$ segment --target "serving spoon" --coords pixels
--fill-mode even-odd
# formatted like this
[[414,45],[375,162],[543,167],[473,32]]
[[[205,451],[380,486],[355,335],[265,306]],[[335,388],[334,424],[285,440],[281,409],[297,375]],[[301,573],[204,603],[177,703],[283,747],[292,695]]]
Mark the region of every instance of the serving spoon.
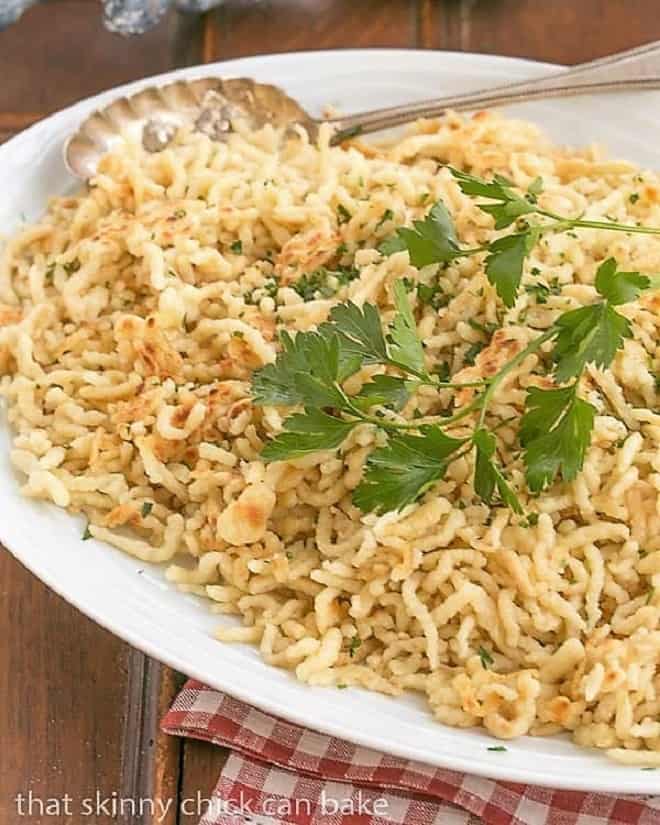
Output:
[[165,85],[148,87],[118,99],[91,114],[65,143],[64,154],[66,165],[73,174],[87,180],[95,174],[100,158],[117,144],[127,138],[139,141],[148,152],[162,151],[169,144],[180,127],[187,123],[215,140],[223,140],[232,130],[232,121],[241,117],[257,128],[268,123],[281,127],[302,126],[314,142],[322,125],[328,123],[334,128],[332,143],[337,144],[356,136],[391,128],[417,119],[437,116],[448,110],[472,110],[545,98],[660,88],[660,40],[640,47],[585,63],[540,78],[503,85],[492,88],[327,119],[313,118],[300,104],[274,85],[260,83],[248,78],[206,78],[176,81]]

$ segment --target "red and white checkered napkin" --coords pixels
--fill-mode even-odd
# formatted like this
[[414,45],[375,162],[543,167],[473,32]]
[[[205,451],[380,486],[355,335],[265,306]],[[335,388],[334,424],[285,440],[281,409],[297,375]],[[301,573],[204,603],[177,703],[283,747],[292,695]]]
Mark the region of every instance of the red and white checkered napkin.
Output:
[[291,724],[191,680],[187,683],[161,724],[167,733],[198,738],[232,749],[200,825],[417,825],[476,825],[482,821],[488,825],[660,825],[660,797],[616,797],[608,795],[552,790],[485,779],[390,756]]

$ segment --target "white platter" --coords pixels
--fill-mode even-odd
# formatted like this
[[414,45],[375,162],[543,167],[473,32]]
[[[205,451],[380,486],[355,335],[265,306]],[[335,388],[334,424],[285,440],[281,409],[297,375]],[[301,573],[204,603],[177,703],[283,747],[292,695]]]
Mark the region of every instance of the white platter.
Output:
[[[411,697],[396,700],[354,689],[344,691],[303,687],[284,672],[265,665],[251,648],[218,644],[209,633],[219,618],[209,615],[198,600],[175,592],[158,571],[95,541],[81,542],[82,524],[56,507],[22,499],[8,458],[9,438],[5,421],[0,422],[0,541],[45,583],[93,619],[133,645],[174,668],[279,716],[383,751],[440,766],[506,780],[565,788],[627,793],[660,794],[660,773],[615,765],[598,752],[580,749],[563,739],[526,738],[507,743],[507,753],[487,751],[494,741],[482,732],[452,729],[433,722],[423,703]],[[218,74],[243,75],[278,84],[315,113],[328,102],[348,112],[549,73],[551,65],[480,55],[398,50],[348,50],[250,58],[167,73],[157,80]],[[61,143],[89,111],[119,95],[153,82],[153,78],[99,95],[49,117],[0,147],[0,228],[9,233],[23,220],[32,221],[42,213],[49,195],[67,192],[74,183],[61,162]],[[532,103],[511,107],[510,111],[541,124],[556,141],[573,144],[606,143],[614,154],[658,167],[660,128],[660,93],[648,93]]]

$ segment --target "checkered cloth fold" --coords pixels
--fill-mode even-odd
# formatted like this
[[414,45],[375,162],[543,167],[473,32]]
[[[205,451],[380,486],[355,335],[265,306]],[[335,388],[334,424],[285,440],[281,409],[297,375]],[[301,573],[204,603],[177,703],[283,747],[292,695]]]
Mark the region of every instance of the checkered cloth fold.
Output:
[[382,754],[284,721],[192,680],[187,683],[161,724],[166,733],[202,739],[232,749],[199,825],[422,825],[583,825],[660,825],[660,797],[624,797],[550,789],[493,781]]

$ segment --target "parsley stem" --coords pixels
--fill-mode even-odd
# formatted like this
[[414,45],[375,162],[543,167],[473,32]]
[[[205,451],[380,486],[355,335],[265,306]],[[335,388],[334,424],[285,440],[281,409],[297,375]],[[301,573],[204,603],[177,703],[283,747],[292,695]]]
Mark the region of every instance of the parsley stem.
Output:
[[413,421],[400,422],[383,417],[371,416],[350,405],[351,409],[346,411],[361,421],[375,425],[386,430],[418,430],[422,427],[429,424],[440,423],[444,426],[452,424],[464,418],[479,407],[484,394],[478,396],[468,405],[462,408],[456,415],[449,417],[439,415],[422,417]]
[[413,376],[422,382],[429,380],[430,376],[426,373],[415,370],[411,367],[409,365],[403,364],[391,358],[387,357],[385,363]]
[[475,410],[479,409],[485,396],[485,392],[484,394],[477,395],[469,404],[462,408],[461,408],[459,412],[450,417],[443,419],[445,424],[452,424],[457,422],[468,416]]
[[400,422],[391,420],[384,417],[371,416],[361,412],[356,409],[354,413],[363,422],[372,424],[387,430],[418,430],[420,426],[424,423],[424,420],[418,419],[413,422]]
[[547,217],[558,222],[562,226],[553,225],[546,228],[560,231],[564,228],[588,228],[641,234],[660,235],[660,228],[656,228],[644,226],[622,224],[611,221],[606,221],[575,219],[568,219],[546,210],[537,210],[537,214]]
[[418,429],[418,423],[401,423],[374,416],[369,415],[353,404],[351,398],[347,396],[338,384],[335,385],[343,397],[344,403],[343,412],[351,415],[362,422],[376,425],[384,429],[396,430],[407,429]]
[[469,382],[429,382],[427,385],[442,389],[449,388],[461,389],[466,388],[473,388],[482,387],[490,382],[486,379]]
[[466,257],[484,252],[490,251],[490,244],[488,243],[475,247],[469,248],[465,248],[460,250],[460,254],[455,257]]
[[437,389],[452,388],[457,389],[478,387],[483,385],[488,382],[485,380],[470,382],[442,382],[434,379],[427,373],[423,373],[415,370],[409,366],[398,362],[388,357],[386,362],[387,364],[413,376],[418,381],[420,385],[429,386]]
[[507,376],[527,358],[531,354],[537,351],[546,342],[556,336],[558,330],[553,326],[543,334],[534,339],[522,350],[517,355],[504,365],[498,373],[494,376],[485,392],[480,396],[481,404],[481,410],[478,427],[483,427],[488,406],[492,400],[497,388]]
[[[455,414],[449,417],[440,415],[429,416],[425,416],[410,423],[400,423],[388,422],[392,428],[405,429],[416,429],[427,424],[436,423],[440,423],[444,427],[454,424],[468,416],[481,406],[485,393],[482,393],[474,398],[470,403],[463,407]],[[361,415],[364,421],[369,418],[369,423],[373,423],[387,428],[387,426],[381,418],[365,417]],[[484,381],[479,385],[488,384],[488,381]]]
[[447,389],[445,388],[456,389],[473,388],[482,387],[489,383],[487,379],[477,380],[479,381],[463,382],[450,382],[436,381],[432,380],[420,380],[420,385],[429,386],[438,389]]
[[575,220],[572,225],[577,228],[587,228],[602,229],[630,233],[656,235],[660,235],[660,228],[655,228],[644,226],[632,225],[595,221]]

